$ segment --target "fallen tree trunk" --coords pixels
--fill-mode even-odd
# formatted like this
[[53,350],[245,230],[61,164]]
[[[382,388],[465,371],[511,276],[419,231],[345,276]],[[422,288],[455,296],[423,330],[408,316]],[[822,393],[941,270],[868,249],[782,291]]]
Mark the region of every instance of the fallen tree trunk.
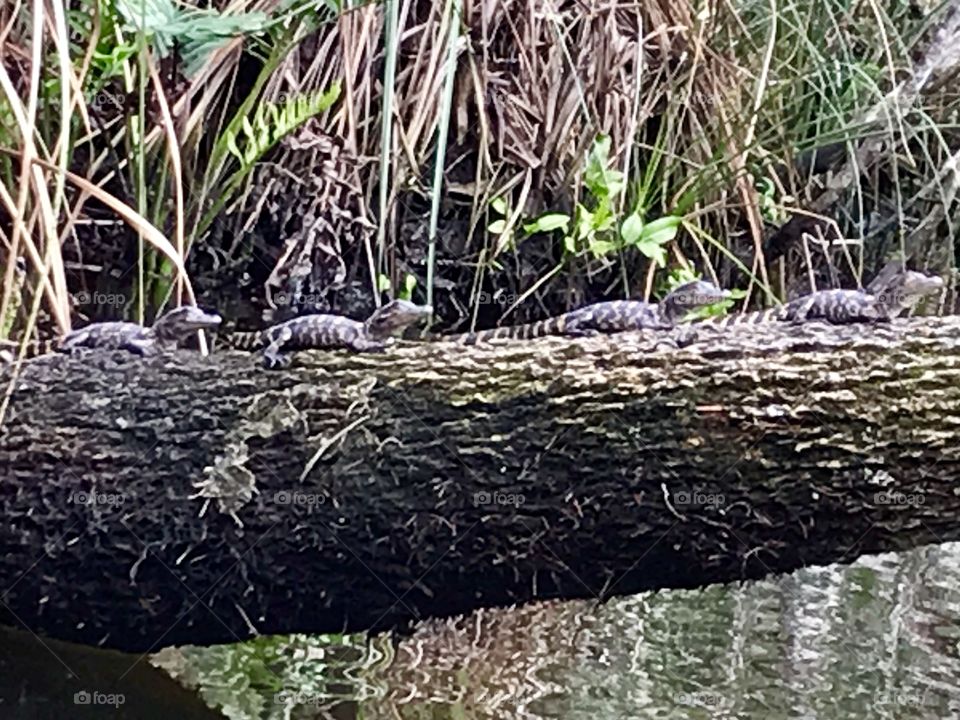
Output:
[[541,598],[588,598],[757,577],[858,555],[960,538],[960,442],[960,318],[905,321],[881,328],[819,326],[684,330],[655,340],[631,334],[571,341],[557,338],[470,348],[449,345],[403,346],[383,355],[302,352],[288,371],[268,371],[243,352],[140,360],[118,353],[44,357],[22,367],[0,442],[0,622],[67,640],[142,652],[173,644],[234,642],[258,633],[359,631]]

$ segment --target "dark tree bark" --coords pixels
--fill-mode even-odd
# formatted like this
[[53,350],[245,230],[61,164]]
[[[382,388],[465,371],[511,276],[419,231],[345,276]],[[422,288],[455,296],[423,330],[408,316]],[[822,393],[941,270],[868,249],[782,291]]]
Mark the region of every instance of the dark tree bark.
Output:
[[542,598],[606,597],[654,588],[689,587],[789,571],[803,565],[848,560],[859,554],[960,538],[960,441],[960,320],[913,320],[884,327],[782,327],[684,330],[656,339],[630,334],[573,341],[558,338],[471,348],[442,344],[403,346],[383,355],[301,352],[287,371],[265,371],[254,356],[228,352],[205,358],[189,353],[143,361],[120,353],[43,357],[22,367],[0,442],[0,622],[67,640],[142,652],[173,644],[234,642],[258,634],[378,630],[421,619]]

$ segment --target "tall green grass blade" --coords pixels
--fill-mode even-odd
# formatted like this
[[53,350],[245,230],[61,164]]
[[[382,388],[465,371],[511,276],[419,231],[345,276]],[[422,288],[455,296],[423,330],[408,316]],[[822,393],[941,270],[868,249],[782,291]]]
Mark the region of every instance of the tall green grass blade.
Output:
[[429,220],[426,303],[433,306],[434,279],[436,256],[436,239],[445,165],[447,139],[452,109],[454,82],[456,74],[460,32],[462,0],[448,0],[444,11],[449,23],[447,55],[441,111],[439,115],[437,133],[437,142],[431,198],[431,211]]

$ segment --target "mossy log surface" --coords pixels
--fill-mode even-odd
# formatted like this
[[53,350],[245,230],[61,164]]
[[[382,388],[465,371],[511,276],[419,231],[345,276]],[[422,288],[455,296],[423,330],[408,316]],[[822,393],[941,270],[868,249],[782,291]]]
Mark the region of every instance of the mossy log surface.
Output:
[[234,642],[258,634],[378,630],[422,619],[543,598],[589,598],[742,579],[932,542],[960,539],[960,318],[901,321],[889,326],[820,326],[682,330],[656,338],[630,334],[573,340],[558,338],[467,348],[447,344],[405,345],[380,355],[300,352],[286,371],[263,370],[256,355],[228,352],[205,357],[187,352],[143,361],[121,353],[43,357],[22,366],[0,441],[0,622],[66,640],[143,652],[169,645]]

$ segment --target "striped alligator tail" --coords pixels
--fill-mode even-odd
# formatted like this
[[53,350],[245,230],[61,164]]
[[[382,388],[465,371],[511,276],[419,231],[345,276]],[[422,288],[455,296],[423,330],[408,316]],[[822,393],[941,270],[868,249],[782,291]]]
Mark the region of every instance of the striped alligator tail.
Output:
[[446,342],[452,342],[465,345],[473,345],[496,339],[531,339],[553,335],[560,335],[564,334],[568,320],[569,313],[522,325],[507,326],[485,330],[448,335],[434,336],[434,340]]
[[249,332],[234,332],[221,334],[218,339],[221,342],[228,348],[239,350],[256,350],[264,347],[263,336],[263,331],[251,331]]
[[747,325],[758,325],[780,321],[784,319],[784,306],[781,307],[735,314],[719,316],[713,316],[693,324],[705,324],[723,327],[729,327]]

